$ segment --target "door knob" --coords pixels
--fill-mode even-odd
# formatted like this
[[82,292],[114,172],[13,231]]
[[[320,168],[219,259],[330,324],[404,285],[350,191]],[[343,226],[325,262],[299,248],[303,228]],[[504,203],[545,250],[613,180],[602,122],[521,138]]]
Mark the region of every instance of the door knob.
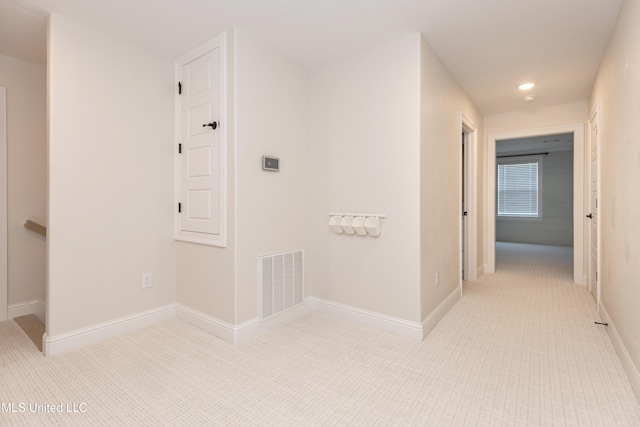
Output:
[[213,129],[215,130],[217,127],[217,122],[213,121],[215,122],[207,123],[209,124],[204,124],[201,126],[205,127],[209,126]]
[[592,219],[593,216],[591,212],[590,214],[586,215],[587,218]]

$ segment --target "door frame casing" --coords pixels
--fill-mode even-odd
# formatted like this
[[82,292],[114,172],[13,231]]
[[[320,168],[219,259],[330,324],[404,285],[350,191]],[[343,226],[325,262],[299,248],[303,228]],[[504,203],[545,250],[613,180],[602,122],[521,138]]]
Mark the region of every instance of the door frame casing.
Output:
[[[589,142],[588,150],[585,154],[585,168],[589,165],[588,170],[588,179],[586,182],[586,193],[590,198],[591,190],[591,155],[593,143],[591,129],[594,123],[596,127],[596,145],[597,149],[596,168],[597,181],[596,188],[596,200],[601,201],[601,183],[602,179],[601,168],[601,151],[600,128],[599,120],[600,114],[600,103],[597,99],[590,114],[588,126]],[[601,232],[601,203],[596,203],[596,228],[597,250],[596,271],[601,272],[601,249],[602,245]],[[587,273],[585,281],[590,287],[591,281],[591,270],[590,266],[591,260],[591,234],[589,229],[591,225],[591,221],[585,221],[587,231],[585,245],[588,254],[587,258],[588,262],[586,271]],[[598,312],[600,311],[601,293],[601,274],[596,276],[596,308]],[[585,197],[585,201],[591,209],[590,200]]]
[[585,132],[583,123],[565,125],[517,131],[494,133],[488,135],[487,148],[487,173],[486,180],[487,184],[486,231],[486,265],[485,272],[495,274],[496,213],[496,141],[501,140],[550,135],[564,133],[574,133],[573,163],[573,279],[575,284],[585,285],[584,266],[584,190],[585,176],[584,172]]
[[[477,196],[478,170],[477,127],[462,111],[460,114],[460,135],[464,134],[467,136],[464,153],[465,159],[465,171],[467,191],[466,192],[468,212],[466,223],[467,225],[465,232],[466,238],[466,244],[464,252],[466,259],[467,281],[476,281],[478,276],[478,252],[477,235],[478,229],[477,225],[478,211]],[[463,264],[462,255],[462,250],[464,242],[462,235],[462,221],[459,221],[460,233],[459,231],[460,245],[460,264],[459,268],[460,276],[460,285],[461,293],[463,284],[462,269]],[[462,199],[463,184],[462,182],[463,172],[462,155],[460,156],[459,175],[461,178],[461,182],[459,190],[459,205],[458,216],[463,212]]]
[[0,322],[8,320],[8,267],[7,220],[7,126],[6,87],[0,87],[0,185],[0,270],[3,274],[0,274]]

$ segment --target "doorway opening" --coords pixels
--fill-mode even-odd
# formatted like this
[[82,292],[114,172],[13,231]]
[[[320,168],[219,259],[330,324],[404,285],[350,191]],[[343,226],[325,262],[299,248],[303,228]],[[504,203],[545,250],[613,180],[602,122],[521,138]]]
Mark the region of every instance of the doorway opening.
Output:
[[8,272],[7,217],[7,129],[6,122],[7,118],[6,113],[6,87],[0,87],[0,322],[8,320]]
[[586,233],[588,243],[587,260],[587,277],[586,282],[590,291],[596,303],[596,310],[600,312],[601,288],[601,281],[598,273],[602,270],[600,265],[601,255],[601,231],[600,198],[601,185],[600,172],[600,162],[599,149],[600,145],[599,134],[599,104],[597,101],[589,118],[589,147],[587,157],[587,169],[588,178],[585,191],[588,196],[587,204],[589,213],[585,216],[587,220],[586,225],[587,230]]
[[[28,316],[39,321],[38,331],[45,329],[42,325],[46,315],[46,239],[27,226],[34,223],[46,224],[47,211],[46,120],[46,66],[25,61],[18,58],[0,55],[0,67],[3,77],[0,99],[0,297],[0,321],[16,320]],[[34,343],[41,346],[42,334]]]
[[[558,247],[573,248],[573,133],[559,134],[500,140],[496,141],[497,187],[496,243],[515,243]],[[496,255],[496,269],[500,268],[501,259]],[[504,253],[497,250],[497,254]]]
[[467,197],[466,193],[468,190],[468,186],[467,182],[468,174],[466,170],[468,163],[465,158],[466,153],[465,148],[468,142],[467,133],[466,135],[463,131],[461,135],[462,149],[462,154],[461,158],[462,164],[462,170],[461,183],[462,187],[461,192],[462,216],[461,225],[462,233],[461,231],[462,241],[461,245],[462,251],[461,260],[462,266],[461,272],[462,276],[462,281],[467,280],[468,271],[465,274],[465,267],[468,270],[468,260],[465,259],[469,252],[466,249],[467,243],[466,222],[468,213],[467,206]]
[[[564,198],[565,210],[569,204],[569,218],[555,226],[565,229],[564,244],[573,246],[573,281],[577,284],[585,285],[583,256],[584,250],[583,212],[584,208],[583,204],[584,196],[583,188],[584,182],[584,128],[582,124],[578,124],[531,130],[490,134],[488,139],[487,178],[488,187],[487,204],[487,260],[486,271],[492,273],[496,271],[496,243],[497,221],[509,221],[508,214],[501,218],[501,213],[509,212],[510,207],[498,207],[498,165],[502,163],[509,164],[507,160],[501,162],[497,158],[504,149],[500,145],[502,141],[506,141],[507,150],[511,151],[512,157],[521,159],[537,157],[542,165],[558,147],[553,150],[549,144],[555,143],[568,145],[568,139],[572,138],[573,150],[568,159],[572,164],[572,182],[569,190],[556,197]],[[539,146],[533,150],[525,150],[527,142],[536,141],[549,147],[540,152]],[[532,224],[536,221],[542,221],[539,214],[545,215],[543,211],[538,214],[528,213],[528,219]],[[510,164],[515,165],[526,163],[519,160],[512,160]],[[509,167],[505,167],[503,173],[509,173]],[[556,193],[557,188],[551,188],[551,194]],[[507,229],[516,227],[507,223]],[[524,156],[514,157],[520,153]],[[541,241],[533,243],[546,244]],[[511,172],[517,172],[515,167]],[[544,206],[544,197],[541,202]],[[533,160],[528,163],[533,164]]]
[[477,159],[477,128],[474,123],[461,113],[460,130],[461,140],[460,173],[460,192],[459,196],[460,204],[459,214],[460,218],[460,288],[462,293],[464,281],[475,281],[482,271],[478,272],[477,240],[477,220],[478,216],[477,201],[477,174],[478,168]]

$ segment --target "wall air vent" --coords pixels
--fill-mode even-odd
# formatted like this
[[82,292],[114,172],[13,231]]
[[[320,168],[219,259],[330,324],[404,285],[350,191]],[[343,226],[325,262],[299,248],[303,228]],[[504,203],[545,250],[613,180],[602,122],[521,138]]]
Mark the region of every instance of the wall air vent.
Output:
[[301,304],[303,300],[303,249],[298,249],[291,251],[259,256],[260,285],[261,295],[261,319],[265,319],[269,317],[288,310]]

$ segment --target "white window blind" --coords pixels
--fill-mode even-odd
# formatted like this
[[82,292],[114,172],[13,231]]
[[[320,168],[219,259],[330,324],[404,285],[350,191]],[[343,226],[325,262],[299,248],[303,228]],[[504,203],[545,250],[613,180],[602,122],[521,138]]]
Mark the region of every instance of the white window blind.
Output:
[[498,185],[498,216],[527,217],[540,217],[540,191],[541,171],[539,170],[540,162],[540,158],[532,159],[530,158],[518,160],[513,159],[505,160],[500,160],[498,164],[498,175],[497,179]]

